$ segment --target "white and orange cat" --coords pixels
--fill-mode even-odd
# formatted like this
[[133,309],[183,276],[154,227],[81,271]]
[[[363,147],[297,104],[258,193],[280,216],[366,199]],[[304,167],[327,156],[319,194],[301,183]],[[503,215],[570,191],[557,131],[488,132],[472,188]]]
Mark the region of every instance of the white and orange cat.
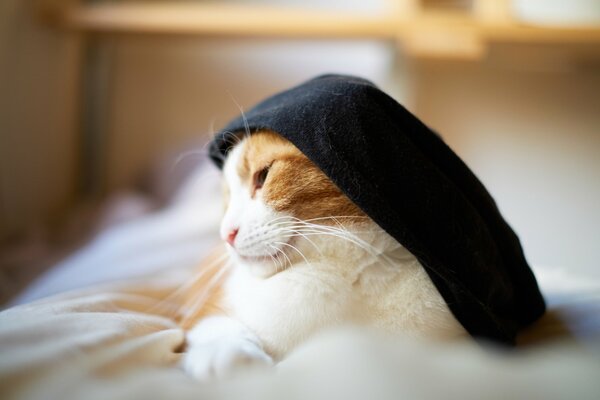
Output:
[[[182,360],[184,369],[193,376],[203,379],[213,376],[224,376],[245,365],[269,365],[282,359],[300,343],[323,328],[352,324],[378,328],[390,333],[438,339],[462,337],[468,335],[453,315],[421,265],[413,255],[372,221],[339,190],[320,170],[289,141],[272,132],[261,132],[243,137],[230,152],[223,167],[226,211],[219,231],[228,248],[226,265],[207,274],[187,304],[194,312],[181,322],[188,329],[187,348]],[[201,311],[194,311],[201,302]]]

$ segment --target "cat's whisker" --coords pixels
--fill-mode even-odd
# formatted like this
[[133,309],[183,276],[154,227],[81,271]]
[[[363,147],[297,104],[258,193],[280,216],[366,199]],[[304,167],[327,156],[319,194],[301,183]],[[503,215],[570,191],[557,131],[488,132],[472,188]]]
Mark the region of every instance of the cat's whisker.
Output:
[[[324,235],[336,237],[340,239],[348,241],[363,249],[367,251],[372,255],[376,256],[380,254],[380,252],[373,252],[367,247],[366,247],[361,243],[349,237],[348,237],[338,234],[330,232],[317,231],[307,230],[304,234],[308,236],[313,236]],[[294,235],[289,235],[292,236]]]
[[324,256],[321,250],[314,242],[301,232],[299,230],[293,229],[283,228],[279,228],[279,232],[283,234],[289,234],[291,233],[292,235],[287,237],[297,237],[299,236],[308,241],[315,249],[319,254],[320,256]]
[[[285,265],[283,260],[280,257],[274,256],[274,257],[277,262],[277,267],[276,271],[282,271],[285,269]],[[276,246],[270,245],[270,247],[274,250],[275,250],[275,256],[278,253],[278,249]]]
[[[321,226],[335,229],[335,227],[317,224],[313,224],[308,221],[331,220],[335,221],[338,226],[340,230],[349,231],[337,218],[355,218],[352,216],[340,216],[322,217],[305,220],[289,216],[284,216],[282,217],[276,218],[268,222],[269,226],[277,227],[287,223],[293,224],[295,223],[300,224],[303,226],[307,225],[314,226]],[[354,233],[365,233],[384,232],[384,230],[380,228],[375,228],[377,229],[363,230],[361,231],[353,230]],[[280,220],[282,219],[287,219],[287,221],[278,222],[275,224],[271,223],[274,221]],[[367,217],[358,217],[361,218],[369,218]]]
[[296,251],[304,260],[306,263],[310,265],[311,264],[304,255],[301,251],[294,246],[288,243],[282,242],[275,242],[275,244],[283,245],[286,246],[290,247]]
[[[276,224],[272,224],[268,226],[273,229],[273,231],[280,234],[283,233],[283,234],[290,233],[294,233],[300,236],[303,236],[300,232],[294,229],[289,229],[289,227],[284,225],[288,223],[293,225],[297,223],[294,221],[288,221],[286,222],[281,222]],[[319,252],[319,248],[309,239],[305,237],[315,248]],[[282,217],[274,219],[275,220],[279,219]]]
[[[146,312],[150,313],[157,312],[161,312],[161,309],[168,313],[168,308],[171,308],[171,302],[176,300],[180,296],[186,295],[188,289],[194,285],[208,273],[214,270],[218,265],[224,261],[227,256],[225,253],[203,268],[196,274],[192,278],[162,299],[156,304],[150,307]],[[175,313],[180,310],[176,309],[172,311]],[[167,307],[167,311],[163,309]],[[178,306],[174,307],[178,309]]]
[[[211,144],[209,140],[198,149],[191,150],[182,152],[178,154],[176,158],[172,163],[169,169],[170,173],[174,172],[181,162],[192,156],[196,156],[204,158],[211,156],[216,157],[224,162],[226,158],[222,154],[218,153],[210,154],[208,146]],[[217,172],[215,169],[215,173]]]
[[206,156],[208,153],[202,149],[200,150],[191,150],[180,153],[177,157],[173,162],[170,168],[170,172],[173,172],[178,166],[182,161],[191,156]]
[[296,222],[286,227],[289,231],[291,227],[298,232],[301,230],[295,228],[304,228],[308,227],[313,229],[325,231],[333,233],[336,233],[344,235],[350,235],[354,240],[362,243],[365,245],[370,245],[361,239],[357,237],[346,229],[342,228],[337,228],[308,223],[298,220],[301,222]]
[[[186,151],[179,154],[171,166],[171,170],[174,170],[179,164],[181,162],[188,157],[196,155],[201,156],[209,156],[209,147],[212,141],[206,141],[199,149]],[[215,132],[214,128],[215,122],[216,117],[212,117],[210,122],[208,131],[212,136]],[[212,156],[216,157],[222,161],[225,161],[225,156],[220,153],[212,154]]]
[[366,216],[343,215],[335,215],[333,216],[329,216],[312,218],[304,220],[306,222],[310,222],[323,220],[334,219],[348,218],[349,219],[363,219],[368,220],[370,219]]
[[[216,132],[215,127],[217,117],[218,116],[214,115],[210,118],[208,126],[208,131],[213,137]],[[210,140],[209,142],[206,143],[210,143]]]
[[391,268],[394,268],[394,264],[392,260],[384,253],[379,249],[366,243],[357,242],[351,238],[328,232],[316,232],[312,233],[308,233],[308,235],[319,235],[332,236],[342,240],[346,240],[359,248],[363,250],[374,258],[379,259],[385,263]]
[[369,218],[365,216],[345,215],[337,215],[321,217],[312,218],[304,220],[288,215],[277,217],[267,221],[267,224],[282,220],[285,220],[301,222],[308,222],[324,220],[348,218],[349,219],[362,219],[369,220]]
[[269,254],[268,254],[271,259],[272,259],[273,263],[276,267],[276,271],[277,269],[277,260],[273,255]]
[[290,258],[289,257],[286,253],[286,252],[281,249],[278,249],[279,251],[285,258],[289,264],[290,267],[294,266],[293,265],[293,263],[292,263]]
[[[209,153],[210,149],[209,148],[212,142],[211,141],[207,141],[202,145],[201,150],[206,152],[208,156],[209,155],[217,158],[224,163],[226,159],[226,155],[222,154],[220,153],[222,152],[215,152],[211,154]],[[209,132],[214,133],[215,132],[214,127],[216,117],[213,117],[210,123]],[[229,134],[233,135],[232,133]]]
[[278,221],[285,220],[287,220],[283,222],[290,222],[298,220],[297,218],[289,216],[279,216],[281,217],[277,217],[270,220],[265,223],[266,225],[270,225],[275,222]]
[[379,249],[369,243],[358,237],[352,232],[345,229],[335,229],[337,228],[318,226],[320,225],[307,224],[310,228],[319,230],[323,230],[331,233],[340,235],[347,239],[349,235],[351,240],[359,244],[364,248],[368,248],[375,251],[376,254],[379,255],[383,252]]
[[[284,266],[281,262],[278,262],[277,266],[276,264],[276,272],[280,272],[280,267],[282,272],[285,268],[285,264]],[[269,244],[269,247],[274,250],[276,255],[280,252],[283,252],[275,246]],[[278,260],[280,260],[279,258]]]
[[[210,153],[209,147],[211,144],[210,140],[209,142],[208,140],[201,148],[202,151],[206,152],[207,157],[208,156],[215,157],[223,163],[225,163],[226,158],[227,157],[220,152],[218,152]],[[211,132],[214,132],[214,127],[211,127]],[[214,124],[214,120],[212,123]]]
[[[230,131],[223,131],[222,133],[225,138],[225,142],[231,145],[228,148],[225,153],[228,153],[231,148],[232,148],[239,144],[245,137],[245,135],[241,135],[237,133]],[[226,157],[225,155],[224,159],[224,161]]]
[[371,255],[378,258],[383,258],[390,267],[394,266],[393,261],[379,249],[364,241],[345,229],[341,229],[308,223],[302,223],[306,227],[304,231],[308,235],[313,235],[317,234],[334,236],[352,243],[366,251]]
[[204,289],[203,293],[198,298],[188,309],[183,312],[182,318],[182,322],[184,322],[195,315],[205,304],[209,298],[212,291],[220,282],[224,277],[225,273],[228,272],[233,262],[229,261],[218,271],[215,274],[208,283]]
[[[281,249],[275,246],[270,246],[276,250],[276,252],[281,253],[285,258],[289,264],[290,267],[294,266],[287,254]],[[285,265],[283,267],[285,270]]]
[[243,137],[249,137],[251,134],[247,117],[246,116],[243,108],[236,100],[232,94],[228,91],[228,93],[231,99],[237,107],[240,112],[241,116],[243,120],[245,132],[245,136]]
[[234,142],[232,143],[235,145],[236,145],[240,143],[242,139],[239,136],[239,135],[231,131],[224,131],[222,132],[228,143]]
[[313,227],[319,227],[327,229],[333,229],[345,232],[350,232],[355,234],[362,233],[379,233],[384,231],[381,229],[354,230],[350,230],[344,227],[336,228],[331,226],[314,224],[305,224],[297,222],[289,222],[289,226],[281,226],[285,223],[279,223],[275,225],[276,229],[278,227],[281,229],[295,229],[295,227],[304,227],[308,226]]
[[240,107],[240,111],[244,122],[244,126],[245,132],[246,137],[250,136],[251,134],[248,121],[242,107]]

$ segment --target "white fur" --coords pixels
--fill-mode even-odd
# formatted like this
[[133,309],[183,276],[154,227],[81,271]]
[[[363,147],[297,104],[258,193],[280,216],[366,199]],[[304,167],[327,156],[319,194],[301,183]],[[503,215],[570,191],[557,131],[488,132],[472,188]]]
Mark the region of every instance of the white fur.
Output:
[[[234,244],[230,251],[234,265],[225,287],[226,307],[229,316],[255,335],[257,345],[276,360],[282,359],[289,351],[317,331],[335,325],[356,324],[376,327],[390,333],[432,338],[447,338],[465,335],[465,330],[452,315],[443,299],[416,258],[395,240],[370,220],[344,227],[354,233],[350,240],[337,236],[319,234],[291,239],[281,232],[279,223],[289,217],[270,209],[259,194],[252,200],[249,188],[244,186],[237,175],[236,165],[242,155],[244,142],[235,147],[226,161],[224,173],[230,192],[230,201],[222,224],[221,233],[224,238],[231,229],[240,228]],[[232,329],[222,338],[232,344],[231,336],[244,337],[234,323]],[[239,339],[237,351],[243,359],[249,354],[241,344],[244,339]],[[248,257],[267,256],[264,261],[249,261]],[[216,338],[214,352],[218,353],[223,345]],[[264,360],[266,355],[254,352],[257,360]],[[197,362],[206,366],[207,354],[203,354],[204,359]],[[280,257],[275,261],[268,259],[277,253]],[[202,322],[193,332],[203,327]],[[196,364],[188,359],[188,364]]]
[[191,375],[200,380],[205,380],[218,376],[228,376],[240,368],[259,367],[272,365],[272,359],[262,349],[258,338],[237,320],[223,316],[216,316],[206,318],[199,322],[187,335],[188,350],[182,360],[184,369]]

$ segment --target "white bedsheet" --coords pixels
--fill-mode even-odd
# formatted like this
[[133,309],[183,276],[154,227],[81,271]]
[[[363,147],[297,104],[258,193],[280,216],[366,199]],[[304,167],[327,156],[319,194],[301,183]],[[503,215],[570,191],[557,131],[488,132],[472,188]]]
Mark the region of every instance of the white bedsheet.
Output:
[[[597,399],[600,392],[600,290],[596,287],[570,292],[566,302],[561,301],[567,293],[563,291],[554,302],[549,316],[534,328],[539,344],[509,352],[468,343],[439,344],[383,338],[376,333],[350,327],[329,332],[310,340],[273,371],[260,371],[231,380],[209,384],[196,382],[186,376],[177,366],[184,335],[174,322],[152,311],[158,297],[174,288],[178,280],[157,275],[142,281],[138,288],[130,284],[123,286],[112,285],[65,294],[22,305],[0,313],[0,392],[3,399],[255,399],[387,399],[410,398],[502,399],[511,398],[568,399]],[[560,340],[544,341],[539,338],[549,334],[560,334]]]

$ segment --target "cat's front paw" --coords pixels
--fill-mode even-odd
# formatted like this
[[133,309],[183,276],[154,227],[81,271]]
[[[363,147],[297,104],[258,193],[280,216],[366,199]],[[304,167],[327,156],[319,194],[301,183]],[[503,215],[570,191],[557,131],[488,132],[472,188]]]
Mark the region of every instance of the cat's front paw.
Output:
[[246,370],[252,368],[262,368],[272,366],[273,362],[272,358],[267,354],[255,343],[249,340],[234,338],[236,339],[223,339],[200,344],[196,344],[190,347],[184,355],[182,362],[183,369],[190,375],[199,380],[208,380],[214,378],[218,378],[229,377],[240,371]]

